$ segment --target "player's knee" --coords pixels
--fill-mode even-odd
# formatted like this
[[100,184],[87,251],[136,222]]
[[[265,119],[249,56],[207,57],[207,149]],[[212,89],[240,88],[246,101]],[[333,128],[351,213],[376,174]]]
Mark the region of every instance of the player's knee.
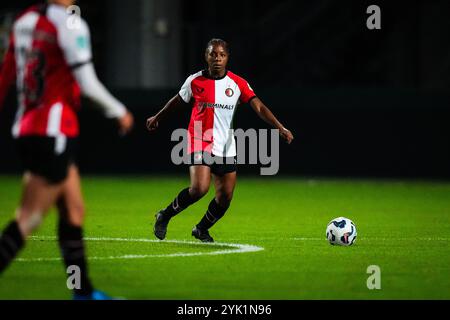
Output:
[[23,236],[26,237],[30,235],[41,225],[43,218],[43,213],[37,210],[31,211],[22,208],[17,211],[17,215],[16,220],[18,224],[20,230]]
[[84,221],[85,213],[85,208],[83,204],[76,204],[78,205],[74,205],[69,211],[69,216],[68,216],[70,224],[76,226],[82,226]]
[[209,186],[205,185],[194,185],[196,186],[191,186],[189,192],[190,195],[193,199],[198,200],[200,199],[207,194],[209,190]]

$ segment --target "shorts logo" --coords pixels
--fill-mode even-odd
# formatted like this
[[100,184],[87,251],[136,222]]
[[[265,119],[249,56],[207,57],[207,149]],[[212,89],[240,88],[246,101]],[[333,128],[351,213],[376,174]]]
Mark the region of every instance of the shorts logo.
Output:
[[226,96],[231,97],[234,95],[234,91],[230,88],[227,88],[225,91]]

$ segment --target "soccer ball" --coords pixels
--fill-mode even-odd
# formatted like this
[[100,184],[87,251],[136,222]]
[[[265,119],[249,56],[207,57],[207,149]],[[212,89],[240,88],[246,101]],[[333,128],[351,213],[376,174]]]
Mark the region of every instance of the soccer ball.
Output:
[[330,221],[327,227],[326,232],[326,236],[331,245],[351,246],[356,240],[357,234],[356,225],[350,219],[343,217],[339,217]]

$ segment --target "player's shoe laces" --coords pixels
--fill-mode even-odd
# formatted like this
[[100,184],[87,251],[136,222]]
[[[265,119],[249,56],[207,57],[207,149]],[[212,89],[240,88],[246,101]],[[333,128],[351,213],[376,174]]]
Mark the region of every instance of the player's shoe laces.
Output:
[[156,220],[154,226],[154,234],[158,239],[162,240],[165,238],[167,231],[167,226],[170,220],[170,218],[165,217],[163,213],[165,211],[161,210],[155,216]]
[[84,295],[74,294],[73,296],[73,300],[114,300],[113,298],[109,296],[105,293],[101,291],[95,290],[90,294],[88,295]]
[[193,236],[197,239],[203,242],[214,242],[213,238],[210,235],[208,231],[209,230],[205,230],[198,228],[197,226],[193,228],[192,232],[192,236]]

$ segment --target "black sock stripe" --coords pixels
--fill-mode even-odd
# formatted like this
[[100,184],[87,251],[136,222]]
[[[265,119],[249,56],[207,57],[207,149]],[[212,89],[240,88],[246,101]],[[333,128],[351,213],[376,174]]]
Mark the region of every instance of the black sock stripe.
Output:
[[218,220],[217,219],[208,209],[205,215],[208,220],[212,223],[214,223]]
[[63,240],[65,241],[60,241],[60,245],[66,247],[64,248],[68,248],[73,249],[85,247],[84,246],[83,240]]
[[81,259],[85,257],[84,250],[78,250],[78,251],[67,253],[66,251],[63,255],[65,259],[70,260],[74,260]]
[[172,203],[172,207],[175,212],[178,212],[180,208],[179,203],[178,196],[177,196]]

